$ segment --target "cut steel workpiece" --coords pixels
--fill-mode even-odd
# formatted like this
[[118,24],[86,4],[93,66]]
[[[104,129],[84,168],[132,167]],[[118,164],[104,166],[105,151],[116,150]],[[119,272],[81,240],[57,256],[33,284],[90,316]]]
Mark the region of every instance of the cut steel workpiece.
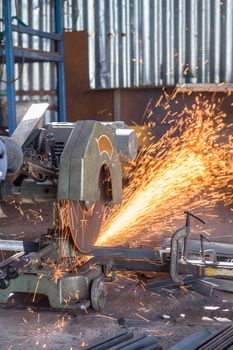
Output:
[[168,349],[171,350],[231,350],[233,345],[233,325],[231,324],[223,329],[216,328],[212,329],[205,329],[192,334],[192,335],[185,338],[181,341],[175,345]]

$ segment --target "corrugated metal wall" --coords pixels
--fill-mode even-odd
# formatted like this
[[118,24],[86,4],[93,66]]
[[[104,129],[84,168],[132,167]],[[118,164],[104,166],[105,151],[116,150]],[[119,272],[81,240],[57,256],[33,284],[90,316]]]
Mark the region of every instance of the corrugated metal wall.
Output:
[[160,86],[169,86],[186,83],[210,83],[233,82],[233,0],[227,0],[81,0],[65,1],[66,15],[66,26],[71,29],[85,30],[89,33],[90,71],[90,80],[92,88],[121,87]]
[[[92,88],[106,88],[170,86],[187,83],[196,84],[200,83],[204,84],[213,83],[218,84],[222,82],[233,83],[233,0],[64,0],[66,30],[84,30],[88,32],[89,38],[89,61],[90,83]],[[51,0],[17,0],[12,2],[13,9],[17,3],[17,12],[24,22],[30,26],[49,31],[53,29]],[[46,90],[54,89],[56,85],[55,71],[51,64],[37,64],[29,65],[25,64],[21,78],[17,82],[17,90],[38,90],[42,87]],[[20,35],[15,38],[18,43],[46,50],[50,50],[50,41],[43,44],[41,40]],[[17,67],[16,77],[20,74]]]
[[213,83],[218,84],[222,82],[233,83],[233,0],[76,0],[65,1],[66,17],[66,26],[72,30],[86,30],[89,35],[89,46],[90,60],[89,64],[91,87],[93,88],[135,87],[146,86],[172,86],[178,84],[190,83],[194,84],[203,83]]

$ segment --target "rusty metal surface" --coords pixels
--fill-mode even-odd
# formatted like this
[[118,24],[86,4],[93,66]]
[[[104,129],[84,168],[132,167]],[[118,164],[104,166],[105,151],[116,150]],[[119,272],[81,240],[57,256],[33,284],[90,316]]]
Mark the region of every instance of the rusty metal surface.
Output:
[[72,33],[65,33],[64,38],[64,55],[65,63],[66,85],[67,120],[72,121],[90,119],[102,121],[111,121],[113,113],[113,93],[111,90],[97,91],[93,92],[90,88],[88,65],[88,37],[86,32],[74,32]]

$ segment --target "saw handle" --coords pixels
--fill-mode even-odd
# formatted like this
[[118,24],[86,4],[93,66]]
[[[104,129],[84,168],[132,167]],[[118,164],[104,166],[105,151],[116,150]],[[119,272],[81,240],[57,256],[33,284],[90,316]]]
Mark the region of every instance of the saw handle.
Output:
[[25,266],[29,265],[30,261],[30,257],[27,255],[23,255],[21,258],[14,262],[10,264],[7,268],[7,275],[8,279],[16,279],[19,275],[21,271]]

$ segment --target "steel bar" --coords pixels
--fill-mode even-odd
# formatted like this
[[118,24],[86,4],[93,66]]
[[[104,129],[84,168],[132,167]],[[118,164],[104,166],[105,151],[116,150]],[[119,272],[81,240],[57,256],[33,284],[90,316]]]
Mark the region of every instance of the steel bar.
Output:
[[206,278],[205,281],[206,284],[208,284],[214,289],[230,292],[233,292],[233,280],[222,279],[218,278]]
[[123,259],[113,258],[113,262],[115,267],[117,271],[145,271],[150,272],[148,271],[155,272],[169,272],[169,264],[165,264],[159,263],[161,262],[155,263],[155,262],[143,259],[142,260],[134,259]]
[[149,336],[143,335],[145,336],[141,336],[135,339],[134,338],[126,343],[127,344],[120,344],[110,349],[115,350],[122,350],[120,349],[129,350],[137,350],[144,349],[149,346],[154,345],[154,350],[160,350],[161,348],[158,344],[155,337],[153,336]]
[[213,286],[205,281],[206,280],[201,279],[201,280],[194,281],[191,285],[192,290],[193,290],[203,295],[207,296],[211,296],[213,290]]
[[181,282],[177,282],[173,281],[169,278],[160,280],[154,280],[153,282],[149,282],[146,286],[146,290],[147,289],[151,291],[155,291],[162,288],[173,288],[178,287],[182,285],[189,286],[187,285],[191,285],[196,282],[199,278],[200,277],[196,277],[190,276],[192,277],[187,277]]
[[227,349],[226,346],[226,341],[228,346],[233,344],[233,326],[231,325],[229,325],[222,331],[218,334],[213,337],[212,338],[212,339],[207,342],[200,347],[199,346],[199,350],[222,350]]
[[192,335],[185,338],[181,341],[175,345],[168,349],[171,350],[224,350],[231,349],[228,347],[233,345],[233,328],[232,323],[226,327],[222,329],[217,328],[211,329],[206,329],[193,333]]
[[91,249],[91,254],[96,257],[103,257],[122,258],[126,258],[145,259],[153,261],[161,261],[162,255],[162,251],[152,249],[148,248],[137,248],[115,247],[95,247]]
[[199,349],[199,345],[200,347],[202,345],[204,341],[207,341],[211,339],[217,335],[223,330],[221,329],[214,328],[212,329],[203,329],[194,333],[187,337],[186,337],[182,340],[168,349],[169,350],[192,350]]
[[101,342],[86,349],[89,350],[118,350],[122,349],[127,350],[138,350],[142,349],[149,350],[162,350],[161,346],[158,344],[155,336],[149,336],[145,335],[136,337],[134,337],[132,332],[126,332]]
[[127,340],[132,338],[133,337],[133,333],[131,332],[125,332],[123,333],[118,335],[102,342],[96,345],[90,347],[86,350],[105,350],[110,348],[108,347],[111,347],[121,343]]
[[145,350],[158,350],[163,349],[157,344],[151,344],[153,345],[149,345],[143,348]]
[[[233,256],[233,244],[226,243],[212,242],[205,242],[204,245],[204,249],[213,250],[215,250],[217,256],[220,257],[226,257],[232,258]],[[187,251],[192,253],[196,253],[199,254],[201,246],[200,241],[198,240],[188,240],[187,243]]]
[[215,262],[207,260],[205,261],[198,259],[188,259],[183,263],[180,261],[179,260],[180,267],[182,264],[189,266],[196,266],[202,268],[209,269],[207,268],[223,269],[227,269],[232,270],[233,268],[233,263],[224,261],[221,261]]
[[0,240],[0,250],[7,251],[16,251],[28,253],[29,252],[37,252],[39,249],[39,243],[37,242],[26,241],[10,240]]
[[[209,242],[205,241],[204,245],[204,249],[207,250],[215,250],[217,256],[220,257],[232,258],[233,256],[233,244],[228,243],[214,242]],[[200,240],[195,240],[189,239],[187,242],[187,252],[189,253],[200,254],[201,245]],[[170,244],[170,239],[166,239],[164,246],[169,246]],[[170,252],[169,248],[166,249]]]

